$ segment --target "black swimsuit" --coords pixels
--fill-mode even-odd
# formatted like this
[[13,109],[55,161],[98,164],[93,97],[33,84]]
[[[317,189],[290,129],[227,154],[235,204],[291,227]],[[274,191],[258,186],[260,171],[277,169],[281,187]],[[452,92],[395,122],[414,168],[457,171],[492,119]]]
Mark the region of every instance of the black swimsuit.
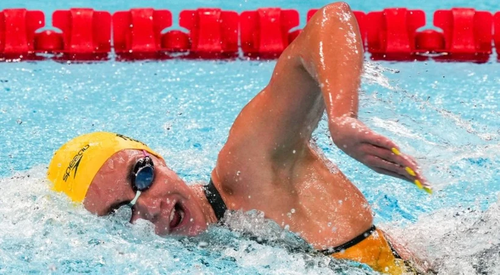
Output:
[[224,217],[224,213],[227,211],[227,207],[222,198],[220,194],[214,185],[212,180],[211,178],[209,184],[204,186],[204,191],[205,195],[213,210],[216,216],[218,221],[219,221]]
[[372,225],[370,228],[361,234],[347,242],[341,245],[320,251],[322,253],[326,255],[330,255],[334,253],[340,252],[359,243],[370,236],[376,229],[375,225]]

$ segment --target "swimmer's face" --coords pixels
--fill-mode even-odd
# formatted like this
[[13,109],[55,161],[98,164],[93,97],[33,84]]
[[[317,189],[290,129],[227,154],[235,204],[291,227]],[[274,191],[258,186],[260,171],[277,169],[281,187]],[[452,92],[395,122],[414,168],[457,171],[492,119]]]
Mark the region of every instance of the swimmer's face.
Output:
[[[166,235],[170,234],[191,236],[199,234],[207,228],[207,221],[195,197],[195,193],[179,178],[177,174],[167,167],[163,160],[151,155],[154,165],[154,181],[150,188],[142,192],[132,210],[131,222],[141,219],[147,220],[154,224],[156,235]],[[106,215],[133,200],[136,193],[132,187],[131,172],[138,160],[145,156],[141,150],[124,150],[115,154],[106,161],[94,178],[89,188],[83,204],[87,210],[98,215]]]

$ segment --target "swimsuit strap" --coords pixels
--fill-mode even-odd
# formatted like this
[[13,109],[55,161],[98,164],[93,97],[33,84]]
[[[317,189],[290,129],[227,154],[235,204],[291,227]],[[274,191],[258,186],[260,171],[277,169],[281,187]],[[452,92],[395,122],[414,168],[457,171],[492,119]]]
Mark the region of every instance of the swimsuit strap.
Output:
[[214,185],[212,180],[211,178],[209,184],[204,186],[204,193],[216,216],[219,221],[222,219],[227,209],[227,207],[222,198],[220,194]]
[[376,229],[375,225],[372,225],[369,229],[364,232],[351,240],[341,245],[332,248],[319,251],[320,252],[327,255],[332,255],[330,254],[340,252],[359,243],[370,236]]

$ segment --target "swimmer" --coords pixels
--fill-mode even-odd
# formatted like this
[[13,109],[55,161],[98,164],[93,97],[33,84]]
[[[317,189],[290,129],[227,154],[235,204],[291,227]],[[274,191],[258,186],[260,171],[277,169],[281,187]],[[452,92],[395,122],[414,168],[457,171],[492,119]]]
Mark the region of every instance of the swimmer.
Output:
[[107,215],[123,205],[129,205],[132,209],[131,223],[141,218],[150,221],[159,235],[197,235],[206,230],[208,226],[221,220],[227,211],[238,210],[246,211],[255,210],[263,212],[267,218],[296,233],[317,250],[336,258],[361,262],[382,273],[400,274],[406,268],[382,231],[374,226],[371,207],[359,189],[339,170],[312,144],[311,137],[325,111],[333,143],[347,154],[377,172],[406,180],[422,188],[431,190],[411,157],[400,153],[399,147],[389,139],[374,132],[358,119],[358,94],[363,66],[363,47],[356,20],[347,4],[339,2],[325,6],[315,14],[301,33],[280,56],[268,85],[244,107],[232,125],[226,143],[220,151],[208,185],[187,185],[168,165],[168,161],[141,142],[122,135],[104,132],[92,133],[77,137],[63,145],[54,155],[48,170],[48,178],[54,185],[55,190],[65,192],[74,202],[81,202],[88,211],[97,215]]

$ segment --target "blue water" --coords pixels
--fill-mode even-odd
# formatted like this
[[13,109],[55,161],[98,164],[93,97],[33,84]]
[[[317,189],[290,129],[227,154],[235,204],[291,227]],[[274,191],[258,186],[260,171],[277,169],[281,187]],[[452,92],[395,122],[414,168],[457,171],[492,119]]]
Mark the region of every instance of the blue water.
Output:
[[[233,120],[244,105],[267,84],[275,62],[170,60],[159,62],[105,62],[76,64],[58,63],[53,61],[10,63],[0,63],[0,259],[0,273],[112,273],[217,274],[224,273],[247,274],[324,274],[333,273],[364,274],[372,271],[325,257],[315,257],[288,249],[303,244],[257,215],[251,214],[235,217],[231,230],[212,227],[206,235],[190,239],[161,238],[154,235],[147,223],[127,224],[124,212],[105,218],[97,218],[48,188],[44,173],[54,150],[70,138],[83,133],[102,130],[119,132],[142,140],[163,154],[168,163],[187,183],[207,180]],[[487,64],[419,62],[366,62],[362,88],[360,117],[367,125],[396,141],[404,152],[415,156],[436,191],[433,197],[421,192],[409,183],[377,174],[344,155],[331,144],[325,122],[321,123],[315,135],[318,145],[364,193],[373,207],[377,224],[407,242],[407,246],[426,259],[442,274],[500,274],[500,253],[500,210],[498,205],[500,185],[500,67],[495,54]],[[43,10],[48,16],[53,10],[81,6],[112,11],[141,7],[169,8],[175,15],[182,9],[212,6],[239,11],[271,6],[298,9],[303,19],[308,9],[323,6],[324,1],[276,1],[271,4],[264,1],[184,1],[177,3],[154,1],[111,3],[103,1],[69,1],[63,4],[12,0],[0,3],[0,8],[24,7]],[[429,19],[435,9],[463,6],[492,11],[500,10],[500,4],[459,1],[435,2],[399,1],[398,6],[424,9]],[[371,11],[393,6],[392,2],[349,1],[354,10]],[[272,245],[259,244],[247,236],[248,231],[272,241]]]

